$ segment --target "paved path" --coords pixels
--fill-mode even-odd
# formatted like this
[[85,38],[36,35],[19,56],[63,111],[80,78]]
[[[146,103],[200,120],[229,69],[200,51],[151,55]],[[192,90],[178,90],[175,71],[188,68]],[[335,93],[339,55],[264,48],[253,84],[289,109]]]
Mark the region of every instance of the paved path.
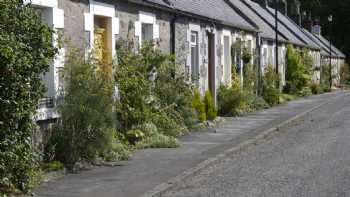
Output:
[[323,106],[306,116],[299,122],[289,127],[283,129],[266,139],[262,141],[256,146],[251,146],[229,155],[224,159],[206,168],[199,173],[185,180],[179,185],[166,193],[162,197],[279,197],[350,197],[350,96],[335,99],[328,104]]
[[186,136],[181,139],[182,146],[177,149],[153,149],[138,151],[125,166],[115,167],[102,167],[76,174],[70,174],[60,179],[45,183],[35,190],[37,196],[73,197],[77,196],[92,197],[96,196],[101,197],[136,197],[141,195],[162,183],[207,159],[213,157],[221,152],[255,136],[261,132],[268,129],[312,108],[325,102],[346,95],[346,92],[335,92],[302,99],[269,109],[253,113],[243,117],[235,118],[227,118],[225,124],[221,127],[216,129],[216,131],[194,132]]

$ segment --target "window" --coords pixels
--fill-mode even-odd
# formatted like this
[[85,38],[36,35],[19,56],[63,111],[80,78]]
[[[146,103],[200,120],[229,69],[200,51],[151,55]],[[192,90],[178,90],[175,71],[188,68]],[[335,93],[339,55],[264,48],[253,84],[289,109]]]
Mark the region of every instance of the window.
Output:
[[225,80],[228,80],[230,78],[231,70],[231,66],[230,59],[231,61],[230,41],[230,37],[228,36],[224,36],[224,54],[223,52],[224,56],[224,66]]
[[250,53],[252,49],[252,42],[253,41],[249,40],[247,42],[247,47],[249,51]]
[[143,23],[142,24],[142,34],[141,36],[142,42],[148,41],[152,41],[153,39],[153,24]]
[[240,47],[236,49],[236,72],[239,73],[240,73],[242,61],[242,50],[241,52],[242,40],[239,38],[237,38],[236,41],[237,45],[240,46]]
[[269,65],[273,65],[273,55],[272,57],[273,53],[273,48],[272,47],[273,46],[269,47],[268,59],[268,63]]
[[268,57],[267,54],[268,56],[267,52],[268,52],[266,47],[265,49],[264,47],[263,52],[263,64],[266,68],[268,60]]
[[199,55],[198,38],[198,32],[194,31],[191,31],[191,38],[190,42],[191,48],[191,74],[194,81],[198,82],[199,72]]

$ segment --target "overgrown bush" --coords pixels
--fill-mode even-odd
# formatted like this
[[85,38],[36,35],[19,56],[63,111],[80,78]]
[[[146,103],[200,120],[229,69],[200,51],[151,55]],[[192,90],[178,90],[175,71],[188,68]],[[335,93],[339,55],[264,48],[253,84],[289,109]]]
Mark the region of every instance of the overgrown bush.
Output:
[[140,149],[143,148],[176,148],[180,146],[178,140],[174,137],[165,135],[160,133],[157,133],[153,135],[148,137],[142,141],[136,144],[136,147]]
[[[62,162],[71,170],[77,161],[83,160],[92,161],[100,154],[110,148],[104,145],[111,144],[111,136],[115,131],[110,128],[114,127],[112,110],[113,106],[113,95],[112,70],[111,65],[95,63],[90,61],[86,61],[79,55],[80,53],[73,50],[70,52],[62,74],[65,81],[64,100],[62,104],[57,107],[61,117],[55,127],[53,136],[47,148],[47,152],[53,152],[55,155],[51,157]],[[49,150],[54,148],[54,151]]]
[[276,73],[272,67],[273,66],[268,66],[267,70],[263,77],[263,88],[262,95],[265,101],[270,105],[275,105],[279,103],[279,99],[280,93],[279,87],[277,87],[278,82],[280,79],[279,80],[279,75],[277,74]]
[[331,91],[330,84],[330,65],[328,64],[322,64],[321,67],[321,90],[324,92],[329,92]]
[[197,89],[194,93],[192,101],[192,105],[193,107],[196,111],[198,117],[201,122],[205,121],[207,119],[206,116],[206,112],[205,105],[202,100],[201,97],[200,93]]
[[35,156],[31,142],[31,137],[36,127],[32,117],[36,112],[36,107],[45,90],[41,77],[44,72],[48,71],[49,65],[57,51],[52,45],[53,34],[53,30],[41,22],[41,19],[30,5],[23,5],[23,0],[1,0],[0,7],[0,110],[1,108],[0,118],[0,194],[5,194],[15,191],[26,192],[31,189],[36,178],[37,160]]
[[243,89],[248,92],[253,93],[254,88],[255,86],[255,82],[256,78],[255,71],[252,64],[246,64],[244,65],[243,74]]
[[238,115],[241,111],[241,110],[245,105],[245,97],[242,91],[238,88],[224,86],[223,85],[219,87],[218,92],[218,111],[219,115],[224,116],[233,116]]
[[[119,40],[118,46],[118,63],[115,72],[115,79],[119,95],[118,101],[116,104],[116,116],[118,128],[122,133],[128,133],[129,141],[137,143],[142,143],[142,141],[162,135],[175,137],[181,135],[198,122],[198,118],[195,110],[192,106],[193,90],[192,85],[186,82],[186,75],[175,62],[174,57],[163,53],[155,48],[152,43],[143,43],[143,46],[138,53],[134,53],[131,42]],[[151,124],[157,128],[157,133],[149,134],[138,125]]]
[[309,87],[303,87],[303,88],[300,92],[299,90],[298,96],[302,97],[306,97],[312,95],[313,94],[311,88]]
[[286,60],[287,67],[286,74],[286,83],[285,92],[288,93],[299,94],[299,93],[303,88],[308,87],[311,80],[311,73],[313,65],[313,61],[311,56],[309,55],[309,51],[307,50],[300,52],[294,49],[293,45],[288,45],[287,49]]
[[347,63],[343,63],[345,64],[341,65],[340,76],[340,82],[342,85],[347,84],[349,84],[350,76],[349,65]]
[[215,105],[214,100],[212,96],[212,94],[209,90],[205,92],[205,95],[203,101],[205,105],[206,115],[207,119],[212,121],[216,119],[217,115],[217,110]]
[[320,94],[321,92],[321,88],[319,84],[315,83],[311,83],[310,86],[310,87],[312,94]]

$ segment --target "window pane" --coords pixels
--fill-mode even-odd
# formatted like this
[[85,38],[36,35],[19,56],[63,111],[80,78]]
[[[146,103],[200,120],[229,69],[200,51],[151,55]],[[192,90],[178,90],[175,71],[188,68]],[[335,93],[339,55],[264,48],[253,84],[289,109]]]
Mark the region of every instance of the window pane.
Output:
[[230,67],[231,69],[230,60],[231,56],[230,47],[230,37],[228,36],[224,36],[224,68],[225,76],[225,80],[228,80],[230,76],[231,72],[230,69],[231,71]]
[[149,41],[153,40],[153,24],[150,24],[142,23],[142,39],[143,43],[145,41]]
[[199,56],[198,39],[198,32],[192,31],[191,34],[191,68],[191,72],[192,78],[198,82],[199,72]]

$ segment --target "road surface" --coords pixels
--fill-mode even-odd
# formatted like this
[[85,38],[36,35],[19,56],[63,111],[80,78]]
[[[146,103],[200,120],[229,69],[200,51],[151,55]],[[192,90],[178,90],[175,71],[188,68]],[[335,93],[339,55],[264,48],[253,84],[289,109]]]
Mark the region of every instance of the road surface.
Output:
[[161,196],[164,197],[346,197],[350,196],[350,96],[345,96],[334,100],[308,115],[302,120],[275,133],[266,139],[260,141],[257,145],[251,146],[240,151],[227,156],[227,158],[212,165],[193,176],[188,178],[170,191]]

